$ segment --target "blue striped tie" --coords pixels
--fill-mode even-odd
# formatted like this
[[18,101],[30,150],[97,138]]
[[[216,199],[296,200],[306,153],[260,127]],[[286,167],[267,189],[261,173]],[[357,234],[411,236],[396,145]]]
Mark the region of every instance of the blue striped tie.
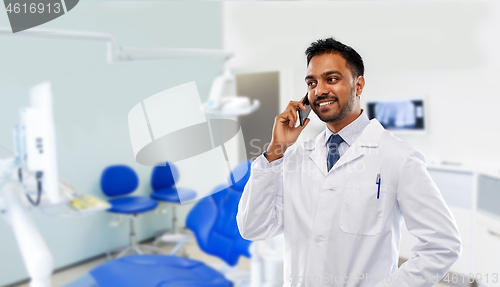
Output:
[[343,140],[341,136],[337,134],[334,134],[330,136],[329,141],[329,150],[327,160],[328,172],[333,167],[335,163],[339,160],[340,156],[338,149],[339,145],[343,142]]

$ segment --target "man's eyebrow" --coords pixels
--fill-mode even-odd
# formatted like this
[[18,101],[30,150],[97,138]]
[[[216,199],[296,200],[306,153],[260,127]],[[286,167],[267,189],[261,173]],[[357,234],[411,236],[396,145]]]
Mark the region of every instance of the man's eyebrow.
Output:
[[[343,75],[340,71],[336,70],[331,70],[333,71],[328,71],[323,73],[322,76],[326,76],[334,74],[339,74],[337,75],[343,76]],[[311,75],[309,75],[305,77],[305,81],[307,81],[309,79],[313,79],[315,78]]]
[[336,70],[332,70],[334,71],[330,71],[323,73],[323,76],[325,76],[333,74],[337,74],[341,76],[343,76],[343,75],[340,71]]

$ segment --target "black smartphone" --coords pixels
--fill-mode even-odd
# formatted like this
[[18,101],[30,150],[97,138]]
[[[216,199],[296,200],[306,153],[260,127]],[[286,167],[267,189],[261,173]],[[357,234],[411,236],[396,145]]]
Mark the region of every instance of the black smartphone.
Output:
[[305,119],[307,118],[310,113],[311,109],[311,107],[308,100],[308,94],[307,92],[302,102],[306,107],[306,110],[302,110],[300,109],[298,110],[300,125],[303,126],[304,124]]

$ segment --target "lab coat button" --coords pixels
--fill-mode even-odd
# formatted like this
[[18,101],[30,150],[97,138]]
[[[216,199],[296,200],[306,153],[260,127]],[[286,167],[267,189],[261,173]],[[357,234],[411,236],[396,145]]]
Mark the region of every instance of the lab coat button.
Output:
[[320,243],[322,240],[320,236],[317,236],[315,240],[316,243]]

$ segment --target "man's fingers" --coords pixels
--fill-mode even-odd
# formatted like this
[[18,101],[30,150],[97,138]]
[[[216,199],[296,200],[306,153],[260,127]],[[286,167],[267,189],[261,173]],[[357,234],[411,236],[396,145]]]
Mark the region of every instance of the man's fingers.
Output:
[[290,126],[291,128],[295,126],[295,124],[297,121],[297,111],[295,110],[291,110],[289,111],[290,117],[293,119],[290,122]]
[[281,114],[277,116],[278,121],[281,123],[286,124],[286,123],[292,128],[295,126],[297,121],[298,121],[298,117],[297,113],[298,109],[305,110],[306,110],[306,106],[301,102],[294,101],[290,101],[285,111]]
[[303,110],[306,110],[306,108],[304,104],[303,105],[303,101],[305,97],[305,95],[299,102],[299,108]]
[[278,122],[280,123],[284,123],[288,121],[288,119],[286,115],[281,114],[276,117]]
[[286,123],[290,124],[293,120],[293,118],[290,113],[285,112],[277,116],[277,118],[280,123]]
[[308,119],[307,117],[304,121],[304,125],[302,126],[299,125],[297,128],[300,128],[302,130],[305,128],[310,121],[309,117]]
[[290,101],[287,107],[287,109],[294,109],[295,111],[299,109],[305,110],[305,105],[300,101]]

